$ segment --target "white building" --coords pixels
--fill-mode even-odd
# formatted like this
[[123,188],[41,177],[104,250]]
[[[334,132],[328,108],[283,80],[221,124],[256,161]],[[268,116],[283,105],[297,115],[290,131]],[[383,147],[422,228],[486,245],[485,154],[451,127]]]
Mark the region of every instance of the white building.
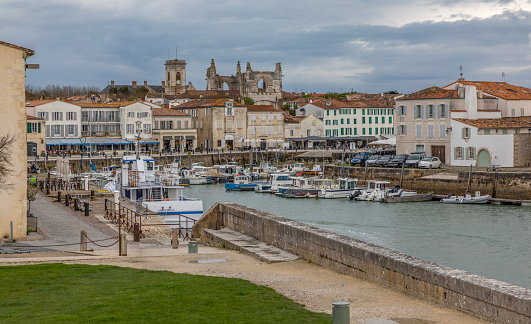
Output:
[[285,137],[286,141],[291,142],[292,146],[308,148],[312,148],[317,141],[321,141],[316,137],[321,137],[324,135],[323,126],[323,121],[311,113],[306,116],[295,116],[285,115],[284,117]]
[[144,139],[152,139],[152,108],[147,104],[140,102],[129,103],[120,106],[121,125],[122,133],[122,139],[131,140],[135,139],[138,132],[140,130],[142,135],[140,136]]
[[46,129],[45,134],[47,139],[59,138],[66,139],[70,139],[79,138],[81,134],[81,109],[79,106],[58,100],[39,100],[26,103],[26,110],[28,115],[44,119],[46,124]]

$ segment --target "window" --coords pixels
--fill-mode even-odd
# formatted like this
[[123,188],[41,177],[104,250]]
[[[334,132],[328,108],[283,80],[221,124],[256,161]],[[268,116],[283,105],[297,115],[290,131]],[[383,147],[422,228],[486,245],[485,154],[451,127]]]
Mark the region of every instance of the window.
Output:
[[282,125],[278,125],[277,128],[277,133],[278,135],[282,135],[283,131],[282,133]]
[[524,116],[524,108],[520,108],[520,115],[523,116]]
[[126,127],[126,133],[129,134],[133,134],[134,132],[134,124],[127,124]]
[[283,115],[281,114],[277,114],[277,121],[282,121]]
[[137,118],[145,118],[149,116],[149,113],[147,112],[138,112],[137,114]]
[[518,128],[516,128],[515,131],[516,134],[520,134],[520,129]]
[[463,148],[461,147],[456,147],[455,150],[455,155],[454,153],[455,159],[463,159]]
[[414,118],[422,118],[423,114],[423,110],[421,105],[416,105],[414,108],[415,112],[414,114]]
[[366,135],[366,129],[364,128],[362,128],[362,135]]
[[222,141],[220,140],[217,141],[217,146],[220,147],[222,146]]
[[463,129],[462,137],[465,139],[471,138],[470,137],[470,128],[466,127],[464,128]]
[[177,129],[181,129],[182,128],[181,124],[183,123],[181,121],[177,121]]
[[362,124],[365,124],[365,117],[362,117]]
[[416,138],[418,139],[422,138],[422,125],[416,125]]
[[76,112],[67,112],[66,116],[66,120],[76,120],[77,114]]
[[54,121],[58,120],[56,121],[62,121],[62,112],[53,112],[52,115],[52,120]]
[[41,133],[40,127],[40,123],[31,123],[31,127],[32,133]]
[[271,112],[269,115],[269,121],[273,121],[274,117],[274,116]]
[[261,119],[262,121],[266,121],[266,115],[265,114],[261,114]]
[[251,128],[251,132],[253,135],[256,134],[256,126],[252,126]]
[[60,137],[61,135],[61,129],[60,125],[54,125],[53,128],[53,136],[56,137]]
[[486,135],[490,134],[490,129],[484,129],[484,134],[488,134]]
[[350,119],[347,118],[346,120],[346,124],[350,124]]
[[397,110],[397,115],[407,115],[407,107],[402,105],[403,106],[399,106]]
[[372,117],[368,117],[368,120],[369,124],[372,124]]
[[433,139],[434,137],[434,126],[432,125],[428,125],[428,139]]
[[269,126],[269,134],[272,134],[270,135],[274,134],[274,130],[273,126]]
[[446,129],[445,125],[440,125],[440,134],[439,136],[441,139],[446,137]]
[[290,130],[290,136],[293,137],[294,135],[294,131],[292,130]]
[[375,124],[378,124],[378,117],[375,117],[374,121],[375,119]]
[[446,104],[441,104],[440,107],[440,118],[446,118],[448,117],[447,106]]
[[344,124],[344,120],[345,119],[341,118],[341,124]]
[[385,122],[385,117],[382,116],[381,119],[381,123],[384,124]]
[[357,119],[354,118],[353,120],[353,124],[357,124]]
[[515,108],[511,109],[511,117],[515,117],[516,115],[515,109],[513,109]]
[[261,130],[261,134],[266,135],[267,135],[266,130],[266,126],[262,126]]
[[256,115],[255,114],[251,114],[251,121],[255,121],[256,119]]
[[325,111],[327,112],[327,116],[329,116],[330,111],[329,110]]
[[507,129],[503,129],[502,132],[502,134],[508,134],[508,130]]
[[164,121],[160,121],[160,129],[166,129],[166,122]]
[[225,115],[228,116],[233,116],[233,108],[231,107],[226,107],[225,110]]
[[73,137],[71,136],[75,136],[75,125],[68,125],[67,128],[68,132],[68,136]]
[[476,151],[475,147],[468,147],[468,158],[474,160],[476,159]]
[[151,124],[143,124],[143,132],[147,134],[151,133]]
[[427,109],[428,114],[428,118],[434,118],[435,116],[435,110],[434,105],[428,105],[428,109]]
[[417,144],[416,147],[416,152],[424,152],[424,145],[420,144]]
[[127,117],[132,118],[134,118],[134,112],[128,112],[127,115]]
[[188,129],[188,121],[184,121],[184,129]]

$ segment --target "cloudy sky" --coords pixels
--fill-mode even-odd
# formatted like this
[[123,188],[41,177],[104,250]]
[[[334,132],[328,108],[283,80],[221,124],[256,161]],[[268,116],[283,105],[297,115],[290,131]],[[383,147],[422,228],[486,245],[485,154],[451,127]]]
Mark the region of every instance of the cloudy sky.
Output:
[[237,61],[242,62],[242,70],[249,61],[254,71],[274,71],[276,61],[282,63],[284,91],[326,92],[350,90],[373,93],[391,90],[408,93],[434,85],[443,86],[457,80],[462,64],[465,80],[503,81],[503,71],[507,82],[531,88],[531,0],[328,0],[256,1],[234,0],[218,1],[196,0],[0,0],[0,40],[32,49],[37,53],[28,62],[40,64],[40,70],[27,70],[27,83],[38,86],[53,84],[91,85],[103,88],[112,80],[119,84],[139,83],[160,84],[164,77],[164,60],[175,58],[176,46],[178,58],[187,61],[187,78],[197,89],[206,89],[205,78],[211,59],[215,59],[218,75],[235,75]]

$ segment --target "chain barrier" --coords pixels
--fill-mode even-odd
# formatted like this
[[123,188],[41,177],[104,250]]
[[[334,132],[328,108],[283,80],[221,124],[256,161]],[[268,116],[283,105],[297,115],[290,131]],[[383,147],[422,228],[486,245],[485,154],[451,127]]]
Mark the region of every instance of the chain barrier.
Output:
[[[119,237],[113,237],[97,240],[92,240],[86,235],[84,236],[92,243],[100,247],[109,247],[118,243],[119,239]],[[76,243],[66,243],[62,244],[42,245],[5,245],[6,247],[15,248],[26,248],[30,247],[43,248],[53,247],[66,246],[80,245],[82,243],[80,242]],[[110,240],[113,239],[118,239],[118,240],[110,245],[106,246],[104,246],[96,244],[96,242],[107,241],[105,240]]]

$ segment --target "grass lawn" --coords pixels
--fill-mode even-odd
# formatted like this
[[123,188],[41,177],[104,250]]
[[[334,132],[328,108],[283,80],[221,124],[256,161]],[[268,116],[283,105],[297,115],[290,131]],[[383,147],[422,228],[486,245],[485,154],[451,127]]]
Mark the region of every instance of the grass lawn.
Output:
[[331,315],[311,312],[296,303],[266,287],[256,285],[244,280],[181,274],[163,271],[154,271],[108,266],[49,264],[10,266],[0,266],[0,323],[332,323]]

